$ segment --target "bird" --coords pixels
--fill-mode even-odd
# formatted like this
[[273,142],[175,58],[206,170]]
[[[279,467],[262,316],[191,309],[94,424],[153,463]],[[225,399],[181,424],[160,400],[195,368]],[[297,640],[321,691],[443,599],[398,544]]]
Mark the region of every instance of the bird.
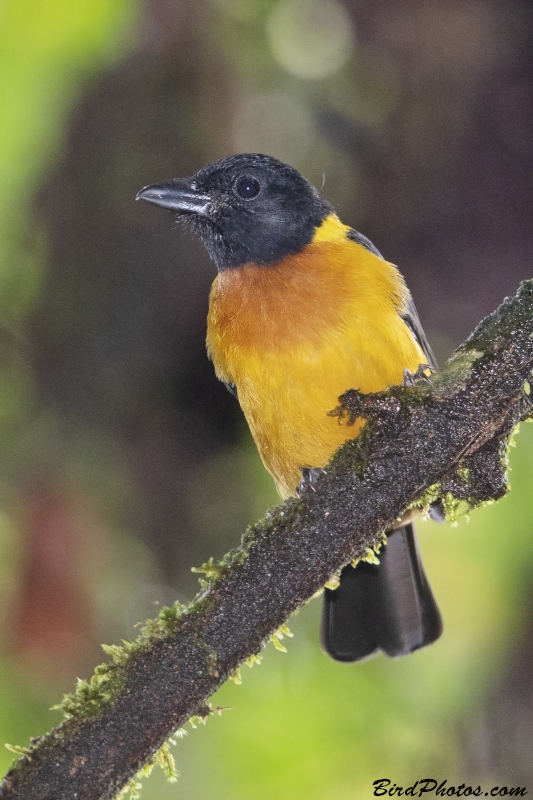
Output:
[[[201,240],[218,271],[210,292],[207,326],[207,350],[218,378],[236,395],[260,455],[283,498],[294,495],[324,469],[339,446],[358,435],[364,422],[360,419],[349,429],[328,413],[338,405],[340,395],[352,387],[363,393],[377,392],[404,381],[405,376],[426,374],[437,366],[405,281],[396,266],[384,259],[368,238],[342,222],[331,204],[296,169],[266,154],[247,153],[228,156],[204,167],[191,177],[169,180],[144,187],[136,197],[174,213]],[[422,564],[412,524],[407,518],[387,534],[376,563],[347,564],[341,571],[338,588],[325,588],[321,634],[322,648],[337,661],[356,662],[381,652],[391,657],[403,656],[436,641],[442,632],[441,617]]]

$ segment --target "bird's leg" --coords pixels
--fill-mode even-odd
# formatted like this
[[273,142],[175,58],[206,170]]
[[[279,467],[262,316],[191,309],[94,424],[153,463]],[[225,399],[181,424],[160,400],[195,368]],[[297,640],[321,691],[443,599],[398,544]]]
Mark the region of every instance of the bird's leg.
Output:
[[404,369],[402,385],[404,386],[415,387],[417,382],[421,382],[421,381],[432,384],[430,376],[426,374],[428,372],[432,374],[436,371],[428,364],[424,363],[419,365],[415,373],[411,373],[408,369]]
[[308,486],[314,491],[316,491],[314,485],[321,475],[326,474],[325,470],[321,468],[302,468],[302,477],[299,485],[296,490],[297,496],[300,497]]

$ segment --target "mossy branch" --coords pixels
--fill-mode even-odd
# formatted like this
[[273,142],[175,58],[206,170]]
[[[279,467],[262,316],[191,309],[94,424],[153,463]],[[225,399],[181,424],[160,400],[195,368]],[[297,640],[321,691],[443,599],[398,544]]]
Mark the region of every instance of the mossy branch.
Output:
[[533,328],[533,281],[526,282],[474,331],[430,385],[414,389],[397,387],[380,394],[363,396],[351,390],[344,395],[338,410],[339,424],[348,424],[360,415],[369,420],[361,435],[341,448],[324,474],[297,499],[289,499],[244,533],[241,545],[220,563],[207,563],[201,592],[189,606],[164,609],[157,620],[150,622],[137,642],[105,650],[112,660],[63,702],[65,721],[48,735],[35,739],[7,774],[0,788],[1,800],[97,800],[110,799],[157,757],[172,775],[172,765],[164,743],[186,720],[213,713],[206,700],[230,677],[238,674],[238,666],[258,653],[295,610],[315,594],[345,564],[364,555],[381,541],[381,532],[409,507],[440,499],[448,511],[499,497],[506,491],[505,458],[507,441],[515,425],[532,412]]

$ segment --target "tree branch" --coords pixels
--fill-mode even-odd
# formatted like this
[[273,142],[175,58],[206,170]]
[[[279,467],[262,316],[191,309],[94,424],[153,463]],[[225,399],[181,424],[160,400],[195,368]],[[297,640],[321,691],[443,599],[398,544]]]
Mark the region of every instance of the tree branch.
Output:
[[380,533],[412,504],[423,505],[440,496],[448,511],[459,501],[473,505],[487,499],[500,497],[506,490],[505,453],[508,437],[517,423],[531,414],[532,400],[529,387],[533,366],[533,281],[523,282],[515,298],[509,299],[481,323],[429,386],[415,389],[395,387],[381,394],[363,396],[353,390],[345,394],[337,412],[340,424],[347,425],[360,415],[370,420],[359,437],[340,448],[326,472],[301,498],[287,500],[245,533],[241,545],[220,564],[207,564],[203,591],[185,608],[164,609],[137,643],[123,648],[108,648],[112,662],[97,669],[95,676],[64,703],[67,720],[48,735],[32,741],[30,749],[9,771],[0,787],[1,800],[100,800],[112,798],[190,715],[208,715],[207,699],[248,657],[258,653],[294,610],[310,599],[339,568],[380,542]]

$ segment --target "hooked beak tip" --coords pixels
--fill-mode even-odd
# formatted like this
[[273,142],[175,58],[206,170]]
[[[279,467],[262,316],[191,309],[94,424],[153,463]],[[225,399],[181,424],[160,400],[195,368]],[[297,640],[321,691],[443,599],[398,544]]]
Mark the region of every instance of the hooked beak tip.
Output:
[[191,188],[187,181],[181,180],[173,180],[157,184],[145,186],[136,195],[136,200],[144,200],[151,203],[176,213],[206,215],[211,202],[211,196],[203,194]]

